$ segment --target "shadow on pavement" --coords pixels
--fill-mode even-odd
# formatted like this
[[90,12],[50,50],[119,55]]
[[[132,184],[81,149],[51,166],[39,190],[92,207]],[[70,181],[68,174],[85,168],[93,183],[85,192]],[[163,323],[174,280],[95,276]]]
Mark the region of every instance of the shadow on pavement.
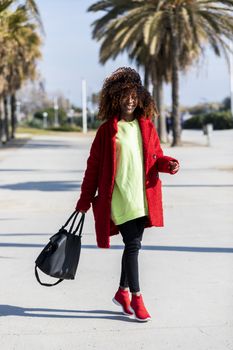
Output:
[[51,236],[51,234],[45,233],[3,233],[5,234],[0,234],[0,236],[10,237],[14,236],[18,237],[21,236]]
[[24,147],[24,149],[56,149],[54,148],[59,149],[59,148],[66,149],[83,150],[87,150],[89,149],[88,145],[80,143],[78,145],[70,142],[64,141],[48,141],[50,140],[42,141],[36,141],[32,140],[31,142],[27,143]]
[[[10,305],[0,305],[0,317],[13,316],[29,317],[50,318],[66,318],[89,319],[105,319],[120,320],[128,322],[136,322],[136,320],[123,315],[121,312],[117,312],[106,310],[75,310],[57,309],[35,308],[26,308]],[[83,314],[85,315],[78,315]]]
[[[29,182],[10,184],[2,185],[1,184],[0,189],[14,190],[19,191],[21,190],[25,191],[29,190],[38,191],[46,191],[50,192],[55,191],[72,191],[79,190],[81,186],[81,181],[43,181],[35,182],[31,181],[33,182]],[[164,184],[163,187],[181,188],[192,187],[197,187],[204,188],[202,187],[214,188],[218,187],[222,188],[233,187],[233,184],[173,184],[175,185]]]
[[[171,251],[190,252],[201,252],[220,253],[233,253],[233,248],[229,248],[211,247],[197,247],[177,246],[165,246],[149,245],[145,245],[140,249],[144,250],[161,251]],[[100,249],[93,245],[82,245],[82,248],[91,249],[96,249],[94,248]],[[122,245],[112,245],[110,249],[122,249],[125,247]]]
[[79,169],[31,169],[13,168],[0,168],[0,172],[48,172],[71,173],[82,173],[86,170],[85,169],[81,170],[83,169],[77,170]]
[[22,190],[26,191],[24,190],[51,191],[70,191],[79,190],[80,186],[81,186],[80,181],[42,181],[38,182],[27,182],[23,183],[9,184],[0,186],[1,189],[14,190],[18,190],[16,191]]
[[20,169],[22,168],[18,169],[17,168],[15,169],[5,168],[1,169],[0,167],[0,172],[33,172],[37,171],[36,172],[41,171],[37,169]]
[[166,184],[164,185],[163,183],[163,187],[205,187],[209,188],[218,187],[233,187],[233,184],[174,184],[168,185],[170,184]]
[[21,138],[16,137],[16,138],[10,140],[6,143],[1,145],[1,147],[0,151],[3,150],[18,148],[23,146],[27,144],[28,140],[29,142],[31,138],[29,137],[19,137]]
[[18,220],[22,220],[22,218],[14,218],[10,217],[6,217],[4,218],[0,218],[0,221],[7,221]]
[[[5,234],[0,234],[0,236],[7,237],[12,237],[29,236],[46,236],[50,237],[51,235],[51,233],[3,233]],[[90,235],[94,236],[94,233],[85,232],[85,236]]]
[[[176,246],[162,246],[148,245],[144,245],[141,250],[162,251],[173,251],[188,252],[209,253],[233,253],[233,248],[229,247],[198,247]],[[44,244],[28,243],[0,243],[0,247],[6,247],[27,248],[42,248],[46,245]],[[81,249],[100,249],[95,245],[91,245],[83,244]],[[111,245],[111,249],[119,250],[124,249],[124,245]]]
[[31,142],[26,144],[24,148],[24,149],[33,148],[44,148],[48,149],[55,148],[64,148],[62,149],[69,148],[75,148],[74,145],[70,144],[66,142],[58,141],[60,142],[48,141],[45,142],[41,141],[31,141]]

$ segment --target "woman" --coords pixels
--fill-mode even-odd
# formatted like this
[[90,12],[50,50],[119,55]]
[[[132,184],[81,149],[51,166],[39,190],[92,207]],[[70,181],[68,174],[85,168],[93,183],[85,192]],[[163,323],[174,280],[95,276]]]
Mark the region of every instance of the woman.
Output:
[[[121,233],[125,247],[122,255],[120,285],[113,299],[114,303],[122,307],[124,314],[135,317],[138,321],[147,321],[151,318],[145,307],[139,285],[138,264],[138,255],[141,245],[144,228],[154,226],[163,226],[161,183],[159,176],[159,172],[174,174],[179,170],[179,164],[176,159],[163,155],[158,136],[154,124],[151,120],[154,115],[158,114],[152,98],[148,91],[143,87],[139,74],[133,69],[126,67],[122,67],[113,72],[105,81],[100,95],[99,118],[104,121],[99,128],[92,144],[81,188],[81,194],[76,206],[76,211],[85,212],[92,206],[94,215],[97,243],[98,247],[105,248],[110,248],[110,236]],[[128,288],[132,295],[131,301]]]

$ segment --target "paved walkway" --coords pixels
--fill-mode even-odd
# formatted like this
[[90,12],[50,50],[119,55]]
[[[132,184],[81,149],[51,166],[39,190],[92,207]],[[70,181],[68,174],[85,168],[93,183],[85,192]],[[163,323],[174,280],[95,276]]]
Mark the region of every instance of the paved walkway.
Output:
[[92,211],[88,211],[84,228],[83,246],[79,268],[75,281],[67,281],[53,288],[46,288],[39,285],[34,278],[34,261],[51,234],[55,233],[73,209],[77,200],[92,136],[73,138],[49,136],[34,137],[23,148],[0,150],[0,260],[1,264],[0,311],[0,350],[68,350],[85,349],[176,350],[233,350],[233,282],[232,277],[233,255],[233,217],[232,213],[233,191],[233,130],[214,132],[211,147],[205,147],[206,141],[201,132],[183,131],[183,137],[190,147],[164,148],[165,153],[180,158],[181,168],[179,175],[171,176],[162,173],[165,228],[146,228],[140,258],[141,287],[146,304],[153,318],[148,324],[140,323],[123,316],[111,300],[118,285],[122,244],[120,235],[113,237],[111,250],[96,249]]

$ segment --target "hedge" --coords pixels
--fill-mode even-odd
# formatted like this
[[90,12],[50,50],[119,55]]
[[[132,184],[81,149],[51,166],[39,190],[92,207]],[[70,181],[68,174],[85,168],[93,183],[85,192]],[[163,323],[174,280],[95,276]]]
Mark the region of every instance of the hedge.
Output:
[[233,118],[230,111],[222,111],[220,112],[211,112],[194,116],[189,119],[185,121],[184,120],[183,127],[185,129],[202,129],[204,125],[205,125],[209,123],[213,124],[214,131],[215,130],[229,129],[233,128]]

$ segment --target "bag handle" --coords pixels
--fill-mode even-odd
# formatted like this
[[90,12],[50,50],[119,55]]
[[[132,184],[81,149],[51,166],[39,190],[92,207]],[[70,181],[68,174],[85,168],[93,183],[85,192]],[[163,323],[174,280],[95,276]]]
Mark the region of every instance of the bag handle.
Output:
[[[69,233],[72,234],[72,231],[76,220],[78,216],[79,212],[75,210],[71,215],[66,222],[61,228],[61,230],[65,228],[70,222],[72,219],[73,217],[73,220],[69,230]],[[80,233],[79,231],[79,236],[81,236],[82,231],[85,217],[85,213],[82,213],[81,219],[80,220],[76,228],[73,233],[75,235],[78,230],[78,229],[81,224]]]
[[69,234],[72,234],[73,228],[76,220],[78,216],[79,212],[76,212],[74,216],[74,218],[71,225],[69,230]]
[[80,212],[74,211],[67,220],[65,224],[60,228],[63,229],[69,224],[72,219],[73,218],[74,218],[72,223],[71,226],[73,228],[74,223],[79,213]]
[[48,286],[46,287],[54,286],[58,284],[63,281],[64,281],[64,279],[60,279],[54,283],[53,284],[45,283],[41,282],[37,269],[37,266],[35,266],[35,275],[38,282],[43,286]]
[[79,226],[80,228],[78,236],[83,237],[81,236],[84,223],[85,215],[85,213],[82,213],[82,215],[78,224],[76,228],[73,233],[74,235],[78,232]]

